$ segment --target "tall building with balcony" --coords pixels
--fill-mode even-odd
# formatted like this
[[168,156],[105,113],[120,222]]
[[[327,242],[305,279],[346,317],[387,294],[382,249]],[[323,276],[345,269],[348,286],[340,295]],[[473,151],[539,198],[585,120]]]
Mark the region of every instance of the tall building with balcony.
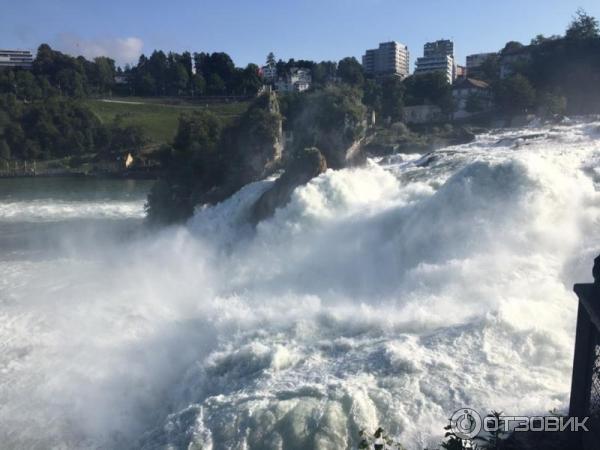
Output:
[[454,57],[454,43],[449,40],[437,40],[439,41],[425,43],[423,57],[419,57],[416,62],[415,75],[436,72],[441,72],[445,74],[449,83],[452,83],[456,76],[456,67]]
[[441,55],[445,55],[449,56],[454,57],[454,45],[453,41],[449,40],[438,40],[438,41],[426,43],[424,46],[424,57],[431,57]]
[[396,76],[403,78],[409,75],[409,51],[407,46],[403,44],[393,41],[380,43],[378,49],[370,49],[366,51],[362,58],[362,64],[364,69],[367,74],[377,77]]
[[33,56],[31,51],[25,50],[4,50],[0,49],[0,68],[9,67],[13,68],[18,67],[27,69],[31,69],[33,64]]

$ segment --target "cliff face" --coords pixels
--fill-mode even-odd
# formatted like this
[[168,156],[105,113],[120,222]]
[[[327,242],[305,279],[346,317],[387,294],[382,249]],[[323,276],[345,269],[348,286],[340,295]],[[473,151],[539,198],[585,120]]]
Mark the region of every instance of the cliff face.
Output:
[[230,156],[231,160],[230,180],[232,184],[240,186],[263,178],[277,168],[281,161],[283,153],[282,119],[279,108],[279,104],[275,93],[269,92],[260,96],[239,121],[238,125],[231,130]]
[[269,92],[258,97],[241,117],[232,124],[225,127],[214,115],[203,112],[195,112],[180,118],[178,131],[172,146],[165,149],[164,174],[152,190],[148,198],[147,208],[149,223],[165,223],[182,222],[191,216],[197,204],[212,204],[222,201],[246,184],[264,178],[280,166],[283,152],[282,119],[277,98],[274,93]]
[[365,136],[366,126],[366,107],[362,104],[360,93],[349,88],[337,87],[332,87],[305,95],[295,116],[291,119],[294,138],[293,148],[296,152],[309,147],[316,147],[321,151],[327,162],[328,167],[336,169],[345,167],[355,159],[360,151],[360,143]]

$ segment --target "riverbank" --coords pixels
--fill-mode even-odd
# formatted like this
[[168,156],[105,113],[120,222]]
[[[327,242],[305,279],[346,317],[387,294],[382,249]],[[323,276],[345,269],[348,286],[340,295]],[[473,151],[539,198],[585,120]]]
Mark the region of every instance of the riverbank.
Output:
[[0,178],[42,177],[47,178],[59,177],[66,178],[75,178],[136,179],[157,179],[162,173],[158,162],[155,157],[156,146],[149,145],[134,154],[128,152],[103,155],[96,153],[91,153],[61,158],[46,160],[0,160]]
[[96,173],[74,172],[61,172],[37,174],[0,174],[0,179],[31,178],[78,178],[101,179],[118,179],[141,180],[155,180],[159,178],[161,173],[160,171],[145,172],[141,172],[123,171],[125,172],[109,173]]

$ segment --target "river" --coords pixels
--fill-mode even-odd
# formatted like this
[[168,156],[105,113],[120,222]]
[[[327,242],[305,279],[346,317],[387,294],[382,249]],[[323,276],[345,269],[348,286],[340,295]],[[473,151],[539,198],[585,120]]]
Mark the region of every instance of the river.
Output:
[[251,184],[220,205],[200,209],[186,225],[151,231],[143,228],[144,200],[150,184],[140,181],[70,179],[0,179],[0,440],[4,448],[124,449],[129,448],[257,449],[356,448],[359,430],[381,426],[410,449],[432,448],[442,440],[448,416],[461,407],[519,415],[567,408],[576,314],[572,283],[590,281],[592,260],[599,251],[600,195],[600,122],[572,123],[482,134],[474,143],[440,150],[431,155],[400,155],[369,161],[365,167],[327,172],[296,190],[290,203],[254,229],[246,221],[249,206],[273,180]]

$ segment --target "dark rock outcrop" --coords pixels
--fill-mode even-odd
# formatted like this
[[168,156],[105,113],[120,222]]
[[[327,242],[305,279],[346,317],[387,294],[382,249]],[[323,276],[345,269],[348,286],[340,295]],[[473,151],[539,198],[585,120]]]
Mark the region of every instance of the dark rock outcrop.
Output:
[[261,179],[273,172],[278,166],[281,161],[283,149],[282,119],[277,98],[275,92],[267,92],[258,97],[255,101],[234,126],[227,130],[227,135],[224,139],[224,144],[228,149],[229,170],[226,183],[240,187],[251,182]]
[[306,148],[298,153],[290,162],[285,172],[281,177],[277,179],[271,188],[263,193],[252,207],[250,217],[251,222],[255,224],[273,215],[276,209],[283,206],[289,202],[292,193],[295,188],[306,183],[326,170],[327,166],[325,158],[317,148]]
[[366,108],[361,101],[361,93],[355,89],[339,86],[330,86],[324,89],[306,94],[301,97],[293,115],[290,119],[288,131],[292,132],[294,137],[293,150],[298,151],[308,147],[317,147],[325,158],[329,168],[339,169],[355,164],[361,160],[362,142],[366,134]]
[[384,156],[396,153],[425,153],[449,146],[466,144],[472,142],[476,139],[475,133],[470,129],[462,126],[458,127],[448,125],[441,127],[433,126],[427,126],[415,127],[412,131],[402,124],[396,123],[389,127],[376,129],[365,139],[362,145],[365,153],[371,156]]

